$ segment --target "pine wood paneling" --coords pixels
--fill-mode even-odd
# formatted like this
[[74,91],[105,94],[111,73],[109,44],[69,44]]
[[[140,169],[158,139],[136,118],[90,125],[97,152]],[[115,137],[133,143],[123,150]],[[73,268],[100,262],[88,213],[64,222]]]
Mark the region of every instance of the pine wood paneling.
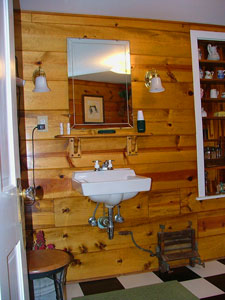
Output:
[[193,212],[204,212],[209,211],[211,214],[211,211],[216,210],[220,211],[220,210],[225,208],[225,202],[223,198],[217,199],[210,199],[206,201],[196,201],[197,189],[198,188],[191,188],[189,189],[181,189],[181,210],[182,214]]
[[[72,198],[55,199],[54,201],[55,223],[56,227],[79,225],[87,225],[89,217],[93,214],[96,204],[88,199],[87,197],[76,197]],[[130,201],[123,201],[121,204],[121,213],[126,220],[127,221],[143,219],[145,220],[148,219],[148,196],[144,192],[143,195],[139,195]],[[96,214],[96,218],[102,217],[104,214],[108,215],[107,209],[104,209],[102,203],[98,209]],[[115,215],[116,213],[116,207],[115,209]]]
[[[67,80],[63,81],[47,81],[48,85],[48,86],[51,90],[51,92],[45,93],[33,93],[32,90],[34,89],[34,85],[32,81],[27,81],[25,86],[24,89],[24,96],[25,102],[21,101],[21,109],[30,110],[63,110],[68,109],[68,85]],[[33,72],[30,76],[32,77]],[[36,69],[35,67],[34,70]]]
[[[119,235],[119,231],[132,231],[135,240],[137,244],[152,250],[155,254],[155,245],[157,242],[157,233],[161,230],[159,226],[161,224],[165,225],[165,230],[170,231],[175,231],[187,228],[191,220],[193,228],[197,229],[197,214],[191,214],[184,216],[179,216],[175,218],[169,217],[158,218],[157,222],[153,221],[148,221],[143,215],[142,222],[136,222],[136,220],[128,220],[122,211],[124,217],[126,218],[126,223],[120,224],[115,223],[115,234],[114,239],[110,240],[107,237],[104,230],[100,230],[98,227],[93,228],[86,224],[84,225],[75,225],[64,227],[48,228],[44,229],[46,239],[47,243],[55,243],[56,247],[61,249],[66,248],[76,254],[96,252],[126,248],[134,248],[135,246],[132,241],[130,235],[124,236]],[[123,203],[130,203],[128,201]]]
[[[84,38],[82,37],[90,38],[113,39],[116,35],[122,40],[130,40],[131,54],[140,54],[145,55],[151,53],[151,55],[158,55],[159,49],[164,56],[183,57],[190,57],[190,40],[186,37],[190,34],[181,32],[167,32],[156,30],[138,30],[135,28],[118,27],[114,28],[109,26],[106,31],[104,26],[100,27],[94,26],[86,26],[61,24],[39,23],[32,23],[24,22],[22,25],[22,39],[23,51],[32,51],[32,49],[36,49],[36,51],[49,51],[66,52],[66,38],[69,37]],[[151,38],[152,43],[147,42]],[[18,38],[16,34],[16,40]],[[32,41],[30,38],[32,35]]]
[[123,249],[128,247],[130,248],[135,247],[131,239],[130,235],[122,236],[118,234],[119,231],[128,230],[132,230],[135,240],[138,244],[143,245],[148,249],[151,244],[155,243],[156,239],[156,235],[158,230],[154,225],[155,224],[145,223],[126,226],[123,224],[116,224],[115,232],[113,240],[109,240],[105,231],[106,230],[101,230],[97,227],[93,228],[88,225],[84,226],[70,226],[66,227],[50,228],[44,229],[46,239],[48,243],[55,243],[56,247],[60,249],[66,248],[71,251],[76,255],[78,254],[87,253],[100,252],[110,250]]
[[23,62],[23,66],[20,66],[19,73],[26,80],[31,80],[32,75],[35,69],[37,69],[37,62],[42,62],[42,67],[44,70],[46,74],[47,80],[54,81],[61,80],[65,80],[66,77],[67,79],[67,56],[66,52],[60,53],[62,52],[54,52],[48,51],[48,52],[26,51],[17,51],[15,55],[22,56]]
[[215,235],[217,236],[212,236],[206,237],[199,239],[198,244],[199,253],[200,253],[202,259],[205,260],[211,260],[220,258],[224,257],[224,253],[225,249],[224,250],[225,239],[225,235]]
[[192,82],[192,75],[191,58],[168,57],[151,56],[150,52],[149,55],[131,55],[132,77],[132,81],[138,81],[142,82],[147,70],[154,68],[158,71],[163,82]]
[[98,278],[102,278],[103,273],[105,277],[110,277],[114,274],[117,275],[121,275],[126,273],[139,272],[144,272],[149,271],[157,267],[158,262],[155,257],[150,257],[149,253],[145,252],[141,252],[140,256],[140,250],[135,248],[126,248],[124,249],[115,250],[111,251],[103,251],[100,253],[87,253],[75,255],[76,260],[74,264],[69,267],[67,274],[67,280],[85,280]]
[[[46,170],[46,169],[41,170],[35,169],[35,180],[36,186],[40,186],[42,188],[43,192],[44,202],[46,198],[47,199],[59,198],[62,197],[62,198],[67,197],[80,196],[78,195],[80,194],[73,190],[72,189],[71,181],[72,173],[75,170],[69,169],[65,169],[55,168],[54,170],[50,169]],[[24,170],[22,172],[23,183],[25,187],[27,184],[27,179],[28,177],[29,184],[33,186],[32,175],[32,171],[26,172],[28,171]]]
[[[28,227],[32,227],[34,228],[32,229],[53,227],[55,225],[54,216],[54,207],[53,200],[51,199],[47,200],[45,199],[44,201],[40,200],[41,201],[36,201],[34,204],[26,206],[27,212],[30,216],[31,217],[26,219],[26,226]],[[29,211],[31,211],[31,214],[29,214]]]
[[153,151],[148,153],[144,152],[140,153],[136,156],[131,156],[127,157],[127,160],[130,165],[134,164],[147,163],[161,163],[173,161],[173,162],[190,161],[195,161],[196,159],[196,151],[194,150],[190,150],[182,151],[184,150],[179,151],[173,150],[169,150],[167,151],[163,150],[161,151],[153,152]]
[[225,234],[225,210],[221,210],[212,211],[198,214],[198,227],[199,237],[212,236],[221,234]]
[[[32,136],[32,131],[37,125],[37,120],[38,116],[48,116],[48,132],[43,132],[36,130],[34,134],[35,140],[35,147],[36,151],[39,147],[38,146],[40,143],[41,147],[48,147],[46,148],[52,147],[52,151],[58,151],[58,147],[54,147],[54,145],[46,141],[44,146],[41,141],[52,139],[53,136],[60,134],[60,130],[59,123],[61,122],[65,123],[68,122],[68,110],[44,110],[32,111],[26,110],[28,111],[20,111],[20,138],[23,140],[31,140]],[[31,155],[31,148],[27,147],[27,153]],[[59,140],[54,143],[60,144]],[[65,149],[65,140],[63,144]],[[62,140],[61,143],[62,145]]]
[[180,194],[179,189],[176,190],[159,192],[159,191],[155,192],[151,192],[149,196],[149,216],[151,219],[158,218],[163,215],[164,216],[179,216],[180,214]]
[[159,93],[149,93],[145,86],[140,82],[132,82],[132,99],[136,99],[133,102],[133,108],[136,109],[142,108],[145,109],[182,109],[180,108],[187,109],[193,109],[193,87],[191,83],[163,83],[163,85],[166,90],[166,97],[164,91],[159,97]]
[[[224,234],[225,199],[196,201],[197,189],[197,176],[194,107],[190,41],[189,29],[225,31],[224,27],[219,26],[125,18],[105,17],[33,12],[15,13],[16,54],[18,58],[19,75],[26,80],[25,88],[20,90],[19,116],[21,165],[23,186],[33,185],[31,133],[37,122],[37,116],[48,116],[49,127],[47,132],[35,131],[34,151],[35,163],[35,183],[38,188],[38,196],[35,204],[26,208],[27,235],[30,243],[33,234],[39,230],[44,230],[47,243],[54,243],[59,250],[66,248],[74,254],[75,263],[68,268],[68,281],[94,279],[136,272],[143,272],[159,268],[157,258],[137,249],[132,242],[130,236],[120,236],[118,231],[127,230],[132,231],[136,242],[141,246],[154,252],[157,242],[157,234],[160,224],[164,224],[166,232],[186,229],[190,220],[198,238],[199,251],[204,261],[225,256]],[[121,130],[117,128],[115,138],[82,138],[82,158],[70,158],[67,151],[68,140],[54,137],[59,134],[59,122],[67,123],[69,119],[69,97],[67,71],[67,37],[130,40],[132,75],[132,97],[134,120],[134,128]],[[91,169],[95,159],[101,160],[114,159],[114,168],[125,167],[133,168],[137,174],[152,177],[152,188],[150,192],[139,193],[135,198],[120,203],[121,213],[125,220],[123,224],[115,223],[114,239],[109,240],[106,231],[89,225],[87,219],[93,215],[96,204],[72,189],[71,180],[73,171]],[[129,134],[137,132],[136,125],[137,110],[144,110],[147,136],[138,137],[138,155],[128,156],[126,152],[126,137],[118,137],[125,133]],[[32,75],[40,60],[46,74],[51,93],[33,93]],[[156,67],[166,92],[155,94],[149,93],[144,84],[145,72]],[[87,130],[81,129],[71,133],[95,134],[97,130],[91,129]],[[96,214],[97,218],[103,215],[103,208],[101,204]],[[187,263],[187,260],[171,264],[176,266]]]
[[[96,204],[95,204],[88,199],[88,197],[78,197],[69,199],[71,198],[56,199],[54,202],[55,224],[56,227],[62,227],[62,226],[66,227],[74,225],[87,225],[89,217],[91,216],[95,208]],[[100,217],[99,213],[95,216]]]
[[67,14],[57,14],[57,15],[49,13],[48,15],[39,13],[32,12],[32,21],[38,23],[66,24],[74,24],[82,26],[93,26],[94,23],[96,26],[105,27],[125,27],[130,28],[134,27],[136,29],[155,29],[169,31],[185,32],[189,32],[190,25],[187,23],[172,22],[158,21],[153,21],[149,22],[149,20],[140,19],[136,20],[132,18],[105,17],[99,16],[81,16],[77,15],[75,16]]

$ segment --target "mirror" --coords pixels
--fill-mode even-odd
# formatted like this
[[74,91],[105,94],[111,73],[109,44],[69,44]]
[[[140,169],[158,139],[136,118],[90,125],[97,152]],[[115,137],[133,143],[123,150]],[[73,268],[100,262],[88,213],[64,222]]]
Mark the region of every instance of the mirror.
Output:
[[68,76],[69,98],[69,108],[71,128],[81,129],[86,128],[130,127],[133,127],[131,90],[131,77],[130,56],[129,41],[106,40],[88,39],[67,38],[68,64]]

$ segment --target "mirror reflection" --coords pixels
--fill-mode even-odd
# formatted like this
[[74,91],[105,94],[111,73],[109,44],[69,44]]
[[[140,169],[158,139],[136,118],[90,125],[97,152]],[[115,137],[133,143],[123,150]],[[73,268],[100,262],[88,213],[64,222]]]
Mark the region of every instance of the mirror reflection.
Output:
[[131,79],[130,55],[129,42],[127,41],[85,39],[67,38],[68,48],[68,74],[69,96],[70,123],[72,128],[121,127],[130,127],[133,125],[132,118]]

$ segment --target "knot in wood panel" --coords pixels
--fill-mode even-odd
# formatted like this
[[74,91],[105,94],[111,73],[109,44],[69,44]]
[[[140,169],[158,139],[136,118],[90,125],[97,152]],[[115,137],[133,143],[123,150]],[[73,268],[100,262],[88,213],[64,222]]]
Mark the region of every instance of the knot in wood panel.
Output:
[[63,208],[62,211],[62,213],[69,213],[70,211],[70,209],[68,208]]
[[144,270],[149,270],[151,266],[151,262],[148,262],[144,264]]
[[206,225],[204,221],[203,220],[202,225],[203,231],[206,231]]
[[106,244],[105,244],[101,242],[97,242],[99,243],[95,243],[95,245],[98,249],[103,250],[106,248]]
[[192,211],[191,207],[187,204],[185,204],[181,206],[182,209],[187,208],[191,213]]
[[167,72],[168,77],[170,77],[172,82],[178,82],[174,74],[170,71]]
[[81,244],[83,245],[79,246],[80,253],[88,253],[88,249],[85,245]]
[[177,134],[175,140],[177,147],[179,145],[181,137],[178,135]]
[[82,263],[80,259],[74,259],[71,264],[71,266],[78,266],[82,265]]
[[148,236],[152,236],[153,234],[153,232],[151,231],[146,234]]

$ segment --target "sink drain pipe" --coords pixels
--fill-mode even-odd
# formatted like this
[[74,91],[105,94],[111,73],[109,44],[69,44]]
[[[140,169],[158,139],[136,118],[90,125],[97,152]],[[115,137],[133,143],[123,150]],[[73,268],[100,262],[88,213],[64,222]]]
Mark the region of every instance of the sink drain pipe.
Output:
[[118,232],[119,234],[120,235],[129,235],[130,233],[132,241],[137,248],[143,251],[150,253],[150,256],[153,257],[157,255],[150,250],[146,249],[145,249],[138,245],[134,239],[133,234],[133,232],[131,231],[122,231]]

